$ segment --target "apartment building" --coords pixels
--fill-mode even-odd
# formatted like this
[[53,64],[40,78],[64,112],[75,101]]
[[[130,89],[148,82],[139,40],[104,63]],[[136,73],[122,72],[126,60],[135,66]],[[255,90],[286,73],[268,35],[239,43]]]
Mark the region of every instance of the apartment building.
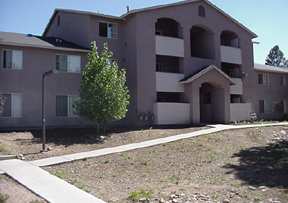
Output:
[[[189,0],[170,4],[129,11],[125,14],[119,17],[90,12],[61,9],[56,9],[41,37],[21,36],[28,40],[21,44],[17,44],[18,38],[11,40],[18,45],[11,47],[3,42],[12,35],[18,34],[0,34],[1,60],[10,60],[11,55],[24,61],[21,71],[1,69],[0,74],[0,93],[11,94],[8,104],[22,112],[15,118],[11,114],[0,118],[0,127],[40,126],[40,91],[41,73],[55,67],[65,70],[50,77],[48,83],[47,107],[49,113],[47,120],[48,126],[65,127],[90,125],[88,121],[74,115],[72,107],[73,96],[79,95],[79,84],[80,80],[79,63],[84,68],[86,54],[91,41],[95,41],[100,48],[107,42],[120,66],[127,70],[127,81],[131,96],[131,101],[127,117],[121,121],[114,123],[121,125],[166,125],[212,123],[224,123],[249,119],[250,113],[255,112],[259,118],[268,119],[280,119],[287,111],[286,71],[278,67],[276,72],[272,67],[258,65],[254,67],[252,40],[258,36],[220,9],[206,0]],[[50,48],[31,45],[27,46],[32,38],[41,42],[52,44]],[[47,39],[65,42],[66,48],[63,44],[61,48]],[[71,63],[79,65],[71,65],[76,71],[69,71],[66,65]],[[280,89],[277,78],[281,78]],[[16,67],[19,60],[15,59]],[[266,84],[269,79],[269,85]],[[9,59],[5,59],[9,55]]]

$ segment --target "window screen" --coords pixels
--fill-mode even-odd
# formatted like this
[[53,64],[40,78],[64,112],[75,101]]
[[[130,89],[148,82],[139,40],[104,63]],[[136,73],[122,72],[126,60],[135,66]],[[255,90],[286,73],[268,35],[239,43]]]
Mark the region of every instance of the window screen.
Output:
[[67,62],[67,56],[65,55],[56,55],[56,68],[57,70],[67,72],[67,68],[68,70],[67,65],[68,67]]
[[56,96],[56,116],[60,116],[64,117],[68,116],[68,97],[66,96]]

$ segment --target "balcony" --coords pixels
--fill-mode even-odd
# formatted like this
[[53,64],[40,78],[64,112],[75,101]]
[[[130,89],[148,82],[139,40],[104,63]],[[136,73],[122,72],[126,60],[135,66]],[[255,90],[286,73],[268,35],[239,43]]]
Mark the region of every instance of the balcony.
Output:
[[231,103],[230,106],[230,120],[231,122],[238,121],[242,121],[250,119],[250,115],[252,112],[252,107],[251,103]]
[[184,57],[184,40],[179,38],[170,37],[164,36],[156,35],[156,53],[157,55],[170,56],[180,57]]
[[172,73],[156,72],[156,91],[159,92],[184,92],[184,86],[178,82],[184,78],[184,74]]
[[154,105],[155,123],[155,124],[160,125],[168,125],[185,124],[189,124],[190,122],[190,104],[186,103],[155,103]]
[[230,88],[230,94],[237,95],[242,95],[243,93],[243,83],[242,79],[238,78],[231,78],[234,84],[235,85],[231,85]]
[[233,47],[227,46],[221,46],[221,61],[225,63],[236,64],[242,64],[242,53],[240,48]]

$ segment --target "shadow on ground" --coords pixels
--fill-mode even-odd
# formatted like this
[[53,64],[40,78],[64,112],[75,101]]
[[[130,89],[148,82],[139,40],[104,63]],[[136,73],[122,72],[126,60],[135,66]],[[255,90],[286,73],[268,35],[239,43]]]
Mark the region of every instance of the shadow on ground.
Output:
[[246,184],[256,186],[262,186],[282,188],[288,189],[288,140],[282,140],[275,143],[270,144],[262,147],[255,147],[243,150],[233,155],[234,158],[237,157],[239,158],[239,165],[227,165],[223,167],[230,169],[229,173],[233,173],[238,178],[246,183]]
[[[102,136],[108,137],[112,135],[114,133],[118,133],[124,135],[133,131],[141,130],[150,129],[149,127],[145,128],[123,128],[111,129],[107,130],[105,134],[97,134],[97,129],[95,128],[88,128],[78,129],[80,128],[72,129],[51,129],[47,130],[47,144],[52,143],[56,145],[62,145],[67,146],[75,144],[101,144],[103,141]],[[157,128],[152,128],[155,129],[179,129],[195,127],[204,127],[204,125],[194,126],[186,126],[188,125],[183,126],[177,125],[179,126],[157,126]],[[32,133],[34,138],[32,142],[37,143],[41,142],[42,135],[42,131],[40,130],[32,130],[31,133]]]

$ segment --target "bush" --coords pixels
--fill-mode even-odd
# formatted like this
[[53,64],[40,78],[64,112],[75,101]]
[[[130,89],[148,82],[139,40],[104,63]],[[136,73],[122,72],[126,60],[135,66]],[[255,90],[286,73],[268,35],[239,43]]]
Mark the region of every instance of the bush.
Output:
[[146,199],[147,200],[151,198],[152,197],[152,193],[151,191],[139,190],[140,191],[136,191],[129,193],[129,199],[135,202],[136,202],[142,199]]

